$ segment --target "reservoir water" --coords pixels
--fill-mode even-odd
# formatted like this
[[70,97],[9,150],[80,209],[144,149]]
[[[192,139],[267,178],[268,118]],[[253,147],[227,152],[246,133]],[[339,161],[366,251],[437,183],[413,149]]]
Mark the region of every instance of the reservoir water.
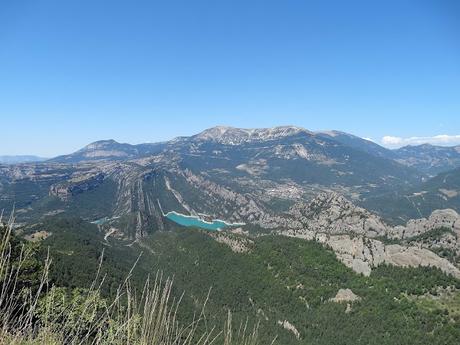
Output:
[[218,220],[206,221],[195,216],[190,216],[181,214],[174,212],[168,212],[165,216],[169,219],[180,225],[188,227],[196,227],[212,231],[215,231],[227,227],[231,226],[244,225],[239,223],[231,224],[224,222],[226,221]]
[[107,217],[103,217],[105,218],[98,219],[90,223],[98,225],[102,225],[109,221],[110,219]]
[[106,216],[106,217],[101,218],[91,222],[92,224],[101,225],[102,225],[112,220],[118,219],[119,218],[118,216],[110,218]]

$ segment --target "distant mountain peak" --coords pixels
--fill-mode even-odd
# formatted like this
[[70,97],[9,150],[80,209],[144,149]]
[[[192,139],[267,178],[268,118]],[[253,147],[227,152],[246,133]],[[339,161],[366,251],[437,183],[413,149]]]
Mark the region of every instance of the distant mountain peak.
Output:
[[63,162],[74,162],[95,160],[126,159],[134,157],[138,154],[137,146],[118,142],[112,139],[108,139],[106,140],[100,140],[89,144],[77,151],[71,154],[53,158],[52,161]]
[[425,143],[421,144],[411,144],[403,146],[397,149],[394,150],[396,151],[411,150],[430,149],[430,150],[433,149],[437,148],[438,146],[433,145],[429,143]]
[[82,148],[81,151],[94,150],[94,149],[105,148],[109,146],[120,145],[122,145],[113,139],[107,139],[105,140],[99,140],[91,143]]

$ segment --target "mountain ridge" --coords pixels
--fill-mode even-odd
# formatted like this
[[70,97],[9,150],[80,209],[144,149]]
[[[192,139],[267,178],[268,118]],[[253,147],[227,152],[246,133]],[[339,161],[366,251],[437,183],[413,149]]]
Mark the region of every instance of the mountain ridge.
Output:
[[423,144],[414,146],[408,145],[394,151],[396,154],[396,161],[406,165],[431,174],[432,175],[448,171],[455,168],[460,167],[460,145],[454,146],[439,146],[428,144]]
[[[395,216],[381,211],[389,210],[393,204],[383,203],[374,198],[396,195],[405,190],[416,190],[429,176],[372,151],[377,144],[340,131],[315,133],[296,126],[285,126],[261,129],[241,129],[225,126],[216,126],[189,137],[180,137],[167,142],[134,145],[116,142],[112,139],[94,142],[71,154],[36,164],[0,167],[0,191],[3,195],[0,206],[8,210],[14,203],[21,212],[21,217],[33,217],[42,206],[44,213],[73,208],[82,217],[123,217],[133,225],[135,236],[142,236],[147,232],[168,227],[168,222],[163,220],[157,204],[165,205],[166,212],[190,210],[234,222],[249,222],[264,227],[274,226],[277,212],[284,211],[297,202],[310,200],[320,193],[335,191],[389,219]],[[437,208],[457,208],[451,201],[457,200],[451,196],[447,202],[432,202],[426,209],[425,216]],[[458,189],[441,187],[448,197]],[[331,133],[340,139],[331,139]]]
[[206,129],[194,135],[177,137],[167,141],[153,143],[131,144],[118,142],[112,139],[95,141],[75,152],[49,159],[53,162],[76,162],[102,160],[117,160],[141,158],[157,154],[162,151],[172,150],[179,145],[201,145],[205,143],[235,146],[267,142],[302,135],[316,141],[329,140],[340,144],[369,154],[376,157],[387,159],[417,170],[431,176],[460,166],[460,146],[453,146],[449,147],[426,144],[412,146],[408,145],[397,149],[388,149],[374,142],[349,133],[337,130],[323,131],[313,131],[297,126],[287,125],[265,128],[253,128],[247,129],[228,126],[217,126]]

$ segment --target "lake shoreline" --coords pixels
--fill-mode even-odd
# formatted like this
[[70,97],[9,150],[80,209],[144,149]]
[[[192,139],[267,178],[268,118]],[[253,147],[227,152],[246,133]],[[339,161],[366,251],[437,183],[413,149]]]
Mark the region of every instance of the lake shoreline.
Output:
[[[188,215],[182,214],[178,212],[174,211],[170,211],[163,215],[173,221],[181,225],[188,226],[177,222],[175,219],[171,219],[170,215],[174,215],[178,217],[188,218],[204,224],[212,226],[216,224],[217,223],[222,224],[229,227],[232,226],[242,226],[246,224],[244,223],[231,223],[224,220],[218,219],[213,219],[212,222],[205,220],[198,216]],[[221,230],[221,229],[220,225],[217,229],[212,229],[204,227],[204,229],[209,230]]]

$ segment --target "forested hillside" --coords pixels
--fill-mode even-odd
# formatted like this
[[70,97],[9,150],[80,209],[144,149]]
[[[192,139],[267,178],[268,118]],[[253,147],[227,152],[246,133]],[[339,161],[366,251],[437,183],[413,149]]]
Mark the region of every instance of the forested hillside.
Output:
[[376,211],[386,218],[396,223],[400,223],[412,218],[427,217],[433,210],[449,208],[456,210],[460,210],[460,168],[441,173],[431,178],[417,186],[386,194],[379,196],[369,197],[362,202],[366,208]]
[[[146,276],[160,270],[166,276],[174,277],[173,297],[178,298],[184,293],[178,315],[180,321],[186,325],[202,309],[209,293],[205,308],[208,325],[220,326],[225,322],[228,311],[232,311],[234,326],[247,321],[249,326],[259,323],[259,344],[269,344],[275,336],[278,344],[455,344],[459,336],[460,312],[458,297],[459,281],[431,268],[399,268],[380,265],[368,278],[357,274],[337,261],[333,252],[314,242],[278,236],[255,237],[249,241],[234,234],[230,235],[236,242],[244,240],[244,251],[234,251],[228,244],[216,242],[208,233],[201,230],[180,229],[170,232],[156,233],[140,242],[130,243],[112,238],[105,239],[96,226],[74,218],[50,218],[39,226],[52,235],[39,244],[42,260],[49,246],[53,262],[50,273],[50,281],[60,287],[72,289],[90,286],[98,269],[98,264],[104,250],[101,273],[105,278],[101,294],[108,299],[113,298],[119,285],[142,253],[132,273],[132,287],[141,290]],[[341,303],[337,292],[349,289],[358,297],[353,301],[345,299]]]

